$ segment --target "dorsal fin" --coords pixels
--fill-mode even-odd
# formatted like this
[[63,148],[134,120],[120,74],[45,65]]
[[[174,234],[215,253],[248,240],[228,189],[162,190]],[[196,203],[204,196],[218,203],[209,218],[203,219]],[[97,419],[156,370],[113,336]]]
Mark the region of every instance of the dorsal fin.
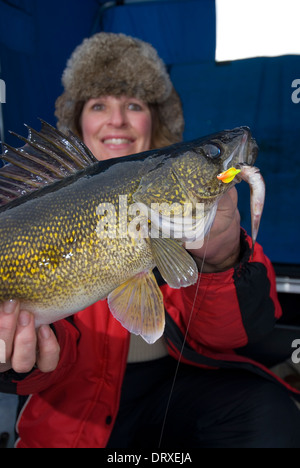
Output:
[[67,135],[62,133],[44,121],[40,119],[42,123],[40,133],[26,125],[28,132],[27,138],[18,135],[13,132],[10,132],[26,144],[22,147],[16,149],[5,143],[2,145],[4,151],[0,158],[9,163],[0,168],[0,207],[17,198],[72,175],[98,161],[81,140],[71,132]]

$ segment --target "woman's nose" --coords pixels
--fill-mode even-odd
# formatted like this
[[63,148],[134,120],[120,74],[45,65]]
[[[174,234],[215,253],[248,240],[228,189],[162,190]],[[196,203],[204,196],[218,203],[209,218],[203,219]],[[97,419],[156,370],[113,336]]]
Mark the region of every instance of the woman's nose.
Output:
[[109,123],[114,126],[117,127],[122,127],[127,125],[127,118],[125,109],[121,107],[117,106],[112,109],[111,110],[109,118]]

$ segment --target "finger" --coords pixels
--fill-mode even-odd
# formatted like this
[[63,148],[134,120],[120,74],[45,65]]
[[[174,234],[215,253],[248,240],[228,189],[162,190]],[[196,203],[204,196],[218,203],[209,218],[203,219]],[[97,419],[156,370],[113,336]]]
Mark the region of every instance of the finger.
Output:
[[238,197],[238,192],[236,188],[237,187],[232,187],[229,191],[228,193],[235,205],[236,203],[237,205]]
[[35,364],[36,360],[36,345],[37,341],[33,315],[26,311],[21,311],[18,318],[17,326],[15,335],[14,346],[13,354],[11,359],[12,367],[16,372],[21,373],[29,372]]
[[7,362],[10,359],[12,354],[13,348],[14,337],[16,329],[19,312],[19,303],[16,301],[7,301],[0,304],[0,338],[5,343],[6,359]]
[[59,361],[60,351],[60,347],[57,340],[55,335],[49,325],[44,325],[39,328],[38,333],[38,348],[39,352],[38,354],[37,365],[39,369],[43,372],[52,372],[57,366]]
[[229,210],[233,211],[237,208],[238,198],[238,193],[235,187],[233,187],[222,197],[218,205],[218,211],[225,211]]

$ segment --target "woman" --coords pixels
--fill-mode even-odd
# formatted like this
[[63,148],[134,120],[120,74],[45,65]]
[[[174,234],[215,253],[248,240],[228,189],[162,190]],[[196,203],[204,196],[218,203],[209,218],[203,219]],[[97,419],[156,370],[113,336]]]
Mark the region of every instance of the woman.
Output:
[[[135,335],[131,336],[110,314],[106,301],[101,301],[75,315],[72,319],[59,321],[51,327],[43,326],[35,333],[32,316],[13,301],[0,306],[0,338],[7,343],[8,363],[0,367],[3,373],[1,389],[25,395],[32,394],[23,409],[18,424],[19,438],[17,447],[173,447],[179,449],[197,447],[300,447],[300,420],[298,411],[284,387],[263,367],[238,355],[235,351],[250,342],[257,341],[270,332],[281,311],[277,298],[274,273],[260,246],[256,245],[253,259],[250,258],[250,239],[240,228],[236,189],[232,189],[221,201],[210,236],[202,248],[191,252],[203,273],[199,285],[174,291],[159,278],[166,309],[166,328],[164,336],[153,345],[149,345]],[[123,35],[100,33],[83,42],[72,54],[63,76],[64,93],[57,101],[58,128],[65,132],[69,128],[79,135],[99,160],[123,156],[181,141],[183,129],[183,118],[180,100],[174,89],[163,63],[149,44]]]

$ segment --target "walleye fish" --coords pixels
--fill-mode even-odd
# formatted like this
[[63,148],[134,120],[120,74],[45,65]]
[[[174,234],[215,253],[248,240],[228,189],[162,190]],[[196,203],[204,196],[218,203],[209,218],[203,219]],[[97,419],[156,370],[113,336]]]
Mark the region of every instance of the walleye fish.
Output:
[[156,265],[165,280],[172,288],[185,287],[195,283],[198,277],[197,265],[184,246],[198,246],[212,225],[220,198],[236,183],[244,178],[251,186],[254,215],[253,238],[255,242],[263,204],[264,184],[258,169],[253,167],[257,154],[257,146],[248,128],[242,127],[218,133],[190,142],[116,159],[98,162],[84,144],[73,134],[66,136],[43,121],[40,133],[28,127],[28,138],[18,136],[26,145],[16,150],[5,143],[2,158],[8,163],[0,169],[0,302],[13,299],[19,300],[23,308],[34,314],[36,326],[52,323],[77,312],[97,301],[107,298],[110,310],[126,329],[135,334],[140,335],[149,343],[155,342],[163,333],[165,324],[163,298],[152,271]]

